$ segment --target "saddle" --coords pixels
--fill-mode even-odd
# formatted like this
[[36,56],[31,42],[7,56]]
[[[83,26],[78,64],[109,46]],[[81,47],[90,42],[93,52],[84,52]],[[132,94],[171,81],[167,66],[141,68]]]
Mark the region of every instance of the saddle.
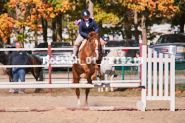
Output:
[[79,48],[79,51],[78,52],[81,50],[87,41],[87,39],[84,39],[81,44]]

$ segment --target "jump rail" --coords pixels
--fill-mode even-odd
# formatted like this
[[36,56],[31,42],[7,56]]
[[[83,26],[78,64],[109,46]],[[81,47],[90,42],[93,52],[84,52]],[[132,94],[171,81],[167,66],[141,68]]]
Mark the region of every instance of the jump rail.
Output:
[[[28,48],[30,49],[26,48],[0,48],[0,51],[18,51],[16,50],[23,51],[36,51],[40,50],[45,51],[43,50],[48,50],[48,48]],[[111,50],[118,49],[139,49],[139,47],[106,47],[103,49],[107,50],[111,49],[109,50],[113,49]],[[73,48],[51,48],[51,50],[73,50]]]

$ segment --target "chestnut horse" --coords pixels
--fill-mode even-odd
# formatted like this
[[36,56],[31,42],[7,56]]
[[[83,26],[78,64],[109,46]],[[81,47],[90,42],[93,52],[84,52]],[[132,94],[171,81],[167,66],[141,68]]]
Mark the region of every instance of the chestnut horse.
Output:
[[[73,76],[73,83],[79,83],[81,77],[87,79],[87,82],[90,84],[92,84],[92,80],[95,80],[97,75],[97,70],[98,72],[99,66],[96,64],[100,64],[102,59],[102,50],[100,40],[100,35],[95,33],[96,32],[90,32],[89,35],[90,36],[89,38],[84,45],[80,51],[79,50],[78,56],[78,60],[79,60],[77,64],[73,64],[72,70]],[[78,101],[78,106],[80,106],[80,92],[79,88],[77,88],[75,89]],[[84,105],[88,105],[87,101],[89,92],[91,90],[88,88],[86,88],[85,94],[86,92],[86,97]],[[90,61],[91,58],[91,63]]]

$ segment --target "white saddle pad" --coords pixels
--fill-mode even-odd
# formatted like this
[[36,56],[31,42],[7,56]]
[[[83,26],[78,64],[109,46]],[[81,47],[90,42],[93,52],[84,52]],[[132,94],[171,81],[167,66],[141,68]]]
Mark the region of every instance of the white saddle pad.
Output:
[[85,44],[87,40],[88,39],[86,39],[82,41],[82,43],[79,48],[79,51],[82,49]]

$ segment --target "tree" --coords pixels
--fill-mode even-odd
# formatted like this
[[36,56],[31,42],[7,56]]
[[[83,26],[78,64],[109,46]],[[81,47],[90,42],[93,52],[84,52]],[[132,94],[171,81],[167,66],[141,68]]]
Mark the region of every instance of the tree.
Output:
[[92,0],[86,0],[86,7],[89,11],[90,13],[90,17],[94,17],[94,2],[93,4]]
[[10,18],[7,13],[3,13],[5,14],[1,14],[0,17],[0,36],[5,43],[8,41],[8,37],[9,39],[11,32],[12,34],[12,29],[14,26],[15,21],[14,20],[11,16]]
[[[5,4],[9,1],[7,0],[8,1],[4,0],[3,1],[1,0],[0,3],[0,15],[8,12],[4,9],[3,9]],[[0,33],[0,48],[3,47],[4,44]],[[0,25],[0,29],[1,31],[1,26],[3,25]],[[2,15],[2,17],[3,17],[3,16]]]
[[54,11],[53,15],[55,15],[53,19],[52,20],[52,24],[53,34],[52,39],[53,37],[53,41],[58,41],[56,42],[62,41],[62,17],[63,13],[67,12],[65,11],[71,8],[69,0],[50,0],[48,1],[51,5],[52,4]]
[[176,26],[180,24],[180,33],[184,33],[185,28],[184,30],[185,20],[185,1],[179,0],[175,0],[175,3],[173,3],[177,6],[179,6],[179,10],[181,10],[176,13],[175,12],[175,16],[169,19],[168,22],[172,23],[172,26]]
[[148,16],[149,18],[156,17],[166,17],[168,18],[174,16],[174,13],[178,11],[178,6],[172,5],[174,4],[174,0],[167,0],[169,1],[163,0],[124,0],[126,1],[121,0],[119,1],[123,3],[121,4],[127,5],[127,7],[135,11],[140,12],[141,12],[142,16],[141,20],[142,24],[141,23],[142,31],[142,37],[143,45],[147,45],[146,28],[145,24],[146,22],[146,17]]
[[[37,41],[38,31],[43,31],[44,33],[44,40],[46,43],[47,39],[47,22],[49,18],[55,18],[56,15],[57,17],[58,12],[65,12],[66,10],[69,6],[69,0],[50,0],[49,2],[46,0],[9,0],[11,1],[7,4],[8,8],[16,9],[17,11],[16,10],[18,17],[17,15],[16,24],[17,28],[21,28],[20,27],[24,29],[25,25],[26,26],[30,27],[29,31],[34,31],[35,33],[35,42],[37,45]],[[39,24],[42,19],[43,27],[43,29],[39,25]],[[25,33],[21,33],[21,34],[24,40]],[[58,3],[51,3],[55,1],[58,1]],[[44,29],[44,31],[42,30]],[[24,32],[23,30],[22,32]]]

